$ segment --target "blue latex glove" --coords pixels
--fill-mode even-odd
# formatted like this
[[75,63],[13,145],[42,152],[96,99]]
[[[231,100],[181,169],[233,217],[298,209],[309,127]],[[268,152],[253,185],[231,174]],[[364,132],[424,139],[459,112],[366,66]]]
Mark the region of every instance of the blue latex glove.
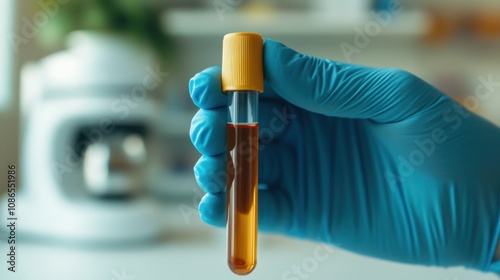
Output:
[[[468,111],[419,78],[400,70],[371,68],[340,63],[300,54],[277,42],[267,39],[264,44],[265,92],[261,95],[260,128],[259,181],[263,187],[259,192],[259,229],[332,244],[358,253],[401,262],[442,266],[464,266],[486,271],[500,268],[493,260],[499,233],[500,193],[500,129]],[[190,133],[193,144],[203,155],[194,168],[195,176],[199,184],[207,193],[199,205],[200,216],[208,224],[225,226],[225,131],[227,98],[221,91],[219,67],[211,67],[197,74],[191,80],[189,86],[193,101],[200,109],[193,119]]]

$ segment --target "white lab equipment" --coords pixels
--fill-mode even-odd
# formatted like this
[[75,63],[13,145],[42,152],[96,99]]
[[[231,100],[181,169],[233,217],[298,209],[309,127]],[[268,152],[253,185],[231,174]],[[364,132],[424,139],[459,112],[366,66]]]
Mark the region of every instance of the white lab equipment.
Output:
[[18,234],[59,240],[97,242],[119,242],[140,241],[161,236],[165,229],[164,216],[155,201],[144,192],[151,180],[157,177],[155,172],[159,170],[155,139],[157,108],[150,96],[161,82],[162,77],[152,55],[118,36],[107,34],[87,32],[76,32],[69,36],[69,49],[48,56],[36,63],[24,67],[21,80],[22,135],[20,172],[21,176],[17,213],[22,219]]

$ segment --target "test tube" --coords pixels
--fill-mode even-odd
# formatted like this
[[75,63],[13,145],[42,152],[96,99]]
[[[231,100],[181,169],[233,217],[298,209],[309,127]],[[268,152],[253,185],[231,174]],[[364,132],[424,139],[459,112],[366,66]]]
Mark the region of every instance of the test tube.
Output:
[[227,199],[226,206],[227,214],[226,218],[227,236],[228,264],[230,268],[235,274],[242,275],[249,274],[256,267],[257,251],[258,209],[258,96],[263,90],[263,80],[262,57],[263,40],[259,34],[254,33],[240,32],[225,35],[223,41],[222,80],[222,89],[228,96],[226,150],[226,183]]

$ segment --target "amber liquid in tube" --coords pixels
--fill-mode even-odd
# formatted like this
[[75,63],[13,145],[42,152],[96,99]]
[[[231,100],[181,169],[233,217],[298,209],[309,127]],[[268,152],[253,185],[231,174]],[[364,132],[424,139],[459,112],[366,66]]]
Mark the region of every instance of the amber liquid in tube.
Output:
[[258,190],[258,123],[248,124],[235,124],[227,123],[227,178],[226,182],[227,192],[227,219],[228,263],[231,270],[238,275],[244,275],[249,273],[255,268],[257,255],[256,245],[257,241],[258,198],[257,194]]

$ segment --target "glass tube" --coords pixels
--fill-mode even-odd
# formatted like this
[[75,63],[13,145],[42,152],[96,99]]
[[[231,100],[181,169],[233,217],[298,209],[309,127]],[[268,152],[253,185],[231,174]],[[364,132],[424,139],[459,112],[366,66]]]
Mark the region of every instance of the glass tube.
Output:
[[227,133],[227,149],[226,153],[227,161],[227,178],[226,182],[227,194],[227,233],[228,265],[233,272],[239,275],[249,274],[256,267],[258,219],[258,149],[258,91],[228,91]]

